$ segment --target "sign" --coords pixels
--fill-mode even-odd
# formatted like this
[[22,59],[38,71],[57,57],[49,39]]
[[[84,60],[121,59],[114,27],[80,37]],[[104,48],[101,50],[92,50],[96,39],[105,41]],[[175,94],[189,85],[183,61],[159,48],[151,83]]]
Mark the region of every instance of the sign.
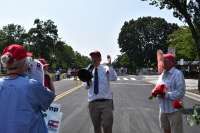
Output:
[[184,59],[180,59],[180,65],[184,65]]
[[47,125],[48,133],[59,133],[61,122],[63,113],[61,111],[60,113],[60,108],[61,108],[60,104],[54,103],[52,103],[46,112],[43,112],[46,125]]
[[40,62],[39,60],[35,59],[34,60],[30,62],[27,72],[28,77],[34,79],[38,81],[44,85],[44,73],[43,66]]
[[173,47],[168,47],[168,53],[170,53],[174,55],[175,55],[176,49]]

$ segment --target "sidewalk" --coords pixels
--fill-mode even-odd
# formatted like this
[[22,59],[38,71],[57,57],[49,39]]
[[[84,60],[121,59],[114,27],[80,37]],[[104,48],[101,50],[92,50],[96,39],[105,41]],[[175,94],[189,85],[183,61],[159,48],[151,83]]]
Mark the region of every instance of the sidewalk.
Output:
[[[190,92],[187,90],[197,89],[198,85],[198,80],[194,79],[185,79],[186,87],[186,92],[185,96],[187,96],[187,97],[200,102],[200,95]],[[147,82],[152,84],[156,84],[156,83],[158,79],[158,75],[143,75],[145,81],[147,81]]]

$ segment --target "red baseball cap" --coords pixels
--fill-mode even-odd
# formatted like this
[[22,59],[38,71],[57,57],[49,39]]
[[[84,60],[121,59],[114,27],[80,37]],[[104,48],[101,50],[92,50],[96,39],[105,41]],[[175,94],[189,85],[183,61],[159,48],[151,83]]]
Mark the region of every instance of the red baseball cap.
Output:
[[48,66],[49,65],[45,59],[43,58],[39,59],[38,59],[41,63],[43,66]]
[[32,56],[32,53],[27,51],[26,50],[22,45],[16,44],[12,44],[10,45],[5,48],[4,49],[2,55],[3,56],[4,55],[8,55],[12,57],[10,58],[14,58],[13,59],[18,61],[19,60],[24,59],[24,58]]
[[89,55],[92,56],[97,55],[95,56],[101,57],[101,53],[100,52],[96,50],[96,51],[91,52]]
[[175,55],[170,53],[166,54],[163,54],[163,57],[164,59],[173,60],[175,59]]

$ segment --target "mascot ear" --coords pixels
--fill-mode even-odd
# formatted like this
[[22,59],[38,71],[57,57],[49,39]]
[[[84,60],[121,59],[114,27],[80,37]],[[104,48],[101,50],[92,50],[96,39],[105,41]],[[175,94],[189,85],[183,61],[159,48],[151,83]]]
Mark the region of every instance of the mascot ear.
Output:
[[5,54],[1,56],[1,63],[4,65],[8,64],[12,64],[14,60],[13,59],[11,55],[9,54]]

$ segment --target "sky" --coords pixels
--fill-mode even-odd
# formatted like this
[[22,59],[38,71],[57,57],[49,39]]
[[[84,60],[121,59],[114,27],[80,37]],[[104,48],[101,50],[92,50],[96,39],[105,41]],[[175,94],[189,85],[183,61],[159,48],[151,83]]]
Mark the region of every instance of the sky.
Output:
[[184,25],[181,21],[173,17],[172,12],[168,10],[160,10],[159,8],[149,5],[148,2],[144,2],[140,0],[0,0],[1,4],[0,13],[1,22],[0,20],[0,28],[6,25],[11,23],[18,24],[24,27],[27,32],[30,28],[34,27],[33,23],[36,18],[45,21],[51,19],[57,25],[59,37],[74,49],[83,55],[88,56],[91,51],[98,50],[102,53],[103,62],[106,62],[106,56],[111,54],[112,60],[117,59],[117,55],[121,55],[120,50],[117,40],[121,29],[125,21],[128,21],[132,19],[136,20],[140,17],[150,16],[155,17],[160,17],[164,18],[167,22],[172,23],[176,23],[179,25]]

